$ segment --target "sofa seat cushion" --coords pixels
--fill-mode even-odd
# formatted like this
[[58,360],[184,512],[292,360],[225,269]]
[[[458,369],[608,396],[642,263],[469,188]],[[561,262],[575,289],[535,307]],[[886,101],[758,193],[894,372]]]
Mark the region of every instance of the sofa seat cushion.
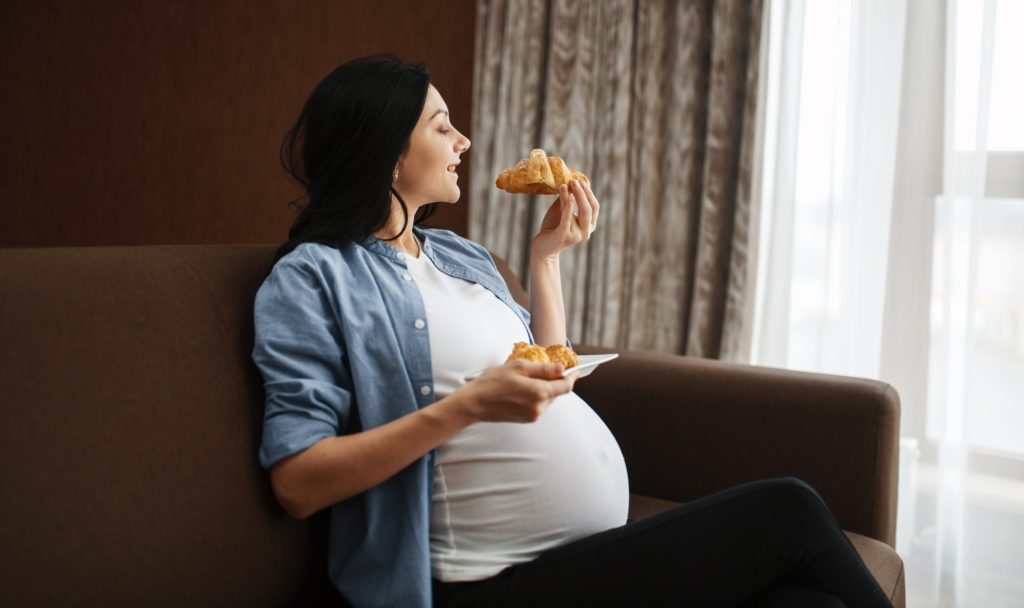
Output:
[[[889,596],[895,608],[905,608],[905,589],[903,561],[894,549],[881,541],[852,532],[843,530],[881,587]],[[683,503],[636,494],[630,496],[629,520],[639,520],[679,505]]]

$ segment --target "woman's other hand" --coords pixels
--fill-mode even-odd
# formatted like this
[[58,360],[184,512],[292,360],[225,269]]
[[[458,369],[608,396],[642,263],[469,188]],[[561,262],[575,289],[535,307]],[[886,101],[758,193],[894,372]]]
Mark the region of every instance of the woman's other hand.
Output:
[[[559,189],[559,198],[549,208],[544,217],[538,234],[534,236],[531,242],[531,258],[555,258],[564,249],[589,239],[592,232],[596,229],[600,204],[587,183],[574,180],[568,185],[562,185]],[[573,203],[574,199],[579,213],[573,213]]]
[[535,422],[556,397],[571,391],[578,376],[577,372],[563,379],[564,366],[559,363],[534,362],[520,359],[498,366],[491,367],[478,377],[457,389],[452,396],[458,395],[465,415],[474,422]]

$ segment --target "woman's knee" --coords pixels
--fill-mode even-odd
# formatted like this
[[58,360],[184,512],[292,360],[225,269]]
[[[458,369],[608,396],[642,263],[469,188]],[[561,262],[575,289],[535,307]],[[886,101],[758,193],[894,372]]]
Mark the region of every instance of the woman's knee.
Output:
[[820,496],[816,490],[807,482],[800,478],[793,476],[785,476],[783,477],[779,477],[772,480],[778,486],[790,488],[796,491],[802,491],[808,493],[813,496],[820,498]]
[[827,506],[824,500],[820,495],[809,483],[795,476],[786,476],[769,480],[772,486],[800,504],[816,509],[820,508],[820,506]]

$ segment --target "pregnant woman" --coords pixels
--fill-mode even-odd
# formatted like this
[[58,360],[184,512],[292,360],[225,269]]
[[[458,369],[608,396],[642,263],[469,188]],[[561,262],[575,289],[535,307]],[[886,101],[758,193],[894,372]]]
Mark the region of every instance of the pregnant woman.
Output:
[[[255,299],[255,361],[265,379],[266,403],[259,459],[283,508],[296,519],[330,508],[328,578],[355,607],[502,606],[891,606],[818,494],[799,478],[765,479],[730,488],[639,521],[627,521],[629,486],[622,455],[613,436],[590,407],[571,391],[577,377],[561,378],[562,365],[518,360],[503,364],[514,342],[567,345],[558,253],[587,240],[597,225],[600,205],[589,185],[563,186],[530,246],[530,311],[515,303],[486,248],[451,231],[421,226],[438,205],[460,200],[457,167],[471,142],[453,126],[447,106],[426,69],[391,56],[373,56],[342,64],[317,84],[282,146],[282,162],[308,196]],[[487,372],[467,383],[464,376],[485,367]]]

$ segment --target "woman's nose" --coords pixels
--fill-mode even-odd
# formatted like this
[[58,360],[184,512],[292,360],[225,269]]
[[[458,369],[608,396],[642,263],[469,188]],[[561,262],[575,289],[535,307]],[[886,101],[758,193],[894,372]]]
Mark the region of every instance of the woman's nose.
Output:
[[471,144],[471,142],[468,138],[464,137],[465,142],[464,140],[462,151],[463,149],[463,152],[469,149]]

